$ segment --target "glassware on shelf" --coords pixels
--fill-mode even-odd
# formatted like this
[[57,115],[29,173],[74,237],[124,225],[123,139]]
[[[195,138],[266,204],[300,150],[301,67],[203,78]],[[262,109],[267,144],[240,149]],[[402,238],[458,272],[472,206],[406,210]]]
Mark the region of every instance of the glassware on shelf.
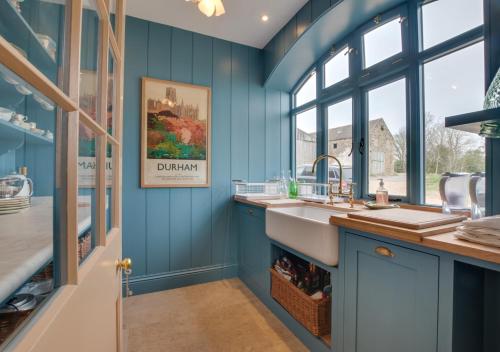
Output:
[[288,198],[288,180],[285,173],[285,170],[282,170],[281,173],[281,177],[279,183],[280,191],[280,195],[281,195],[286,198],[287,196]]

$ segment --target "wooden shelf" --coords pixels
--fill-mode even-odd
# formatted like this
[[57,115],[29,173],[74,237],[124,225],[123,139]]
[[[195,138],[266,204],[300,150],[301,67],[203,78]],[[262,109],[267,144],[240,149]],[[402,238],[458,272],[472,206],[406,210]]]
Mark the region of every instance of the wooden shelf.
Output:
[[447,127],[472,133],[478,134],[480,130],[481,123],[490,121],[493,122],[493,121],[500,122],[500,108],[493,108],[469,113],[446,117],[445,120],[445,127]]
[[[14,7],[9,0],[0,0],[0,29],[2,33],[6,33],[5,38],[27,52],[28,58],[32,63],[36,63],[36,66],[42,71],[49,68],[53,68],[56,63],[49,53],[41,43],[35,32],[21,14]],[[29,45],[28,50],[24,50],[27,49],[22,45]]]

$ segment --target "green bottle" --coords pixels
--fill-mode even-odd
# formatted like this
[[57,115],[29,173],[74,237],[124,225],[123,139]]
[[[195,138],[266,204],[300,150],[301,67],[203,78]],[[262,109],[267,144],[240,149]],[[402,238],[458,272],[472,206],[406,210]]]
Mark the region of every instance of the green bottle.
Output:
[[289,169],[288,174],[288,197],[291,199],[296,199],[298,195],[298,186],[296,180],[292,177],[291,172]]

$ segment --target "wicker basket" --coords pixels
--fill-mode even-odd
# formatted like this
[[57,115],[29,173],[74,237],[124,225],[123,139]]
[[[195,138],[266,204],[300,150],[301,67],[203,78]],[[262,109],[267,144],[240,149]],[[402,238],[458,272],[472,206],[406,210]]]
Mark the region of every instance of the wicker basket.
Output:
[[331,299],[314,300],[280,275],[274,269],[270,269],[271,277],[271,296],[279,303],[300,323],[315,336],[322,336],[331,334]]

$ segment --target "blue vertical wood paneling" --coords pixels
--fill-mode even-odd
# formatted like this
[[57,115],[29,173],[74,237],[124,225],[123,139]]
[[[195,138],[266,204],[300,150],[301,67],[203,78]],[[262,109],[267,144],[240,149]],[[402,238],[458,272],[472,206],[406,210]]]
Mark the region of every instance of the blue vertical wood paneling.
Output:
[[[147,263],[147,273],[150,274],[166,272],[170,271],[170,189],[158,188],[157,189],[146,189],[146,214],[147,232],[146,237]],[[167,80],[171,79],[171,41],[172,31],[170,27],[164,26],[154,23],[150,23],[147,41],[148,45],[147,76]]]
[[281,144],[280,140],[281,136],[281,92],[274,90],[266,90],[266,178],[268,179],[280,176],[281,164]]
[[265,105],[265,90],[262,86],[262,71],[263,53],[255,49],[250,49],[249,52],[249,181],[254,182],[260,182],[265,181],[266,177],[266,122],[265,118],[266,114]]
[[[181,270],[191,268],[191,245],[192,241],[191,234],[191,208],[192,204],[191,193],[191,189],[187,188],[171,189],[170,202],[170,266],[171,270]],[[173,27],[172,32],[172,49],[171,76],[172,80],[183,82],[192,83],[193,73],[193,33]]]
[[[231,230],[230,224],[232,177],[261,181],[268,177],[278,175],[289,146],[286,137],[282,140],[284,116],[288,110],[285,101],[289,95],[278,91],[267,91],[263,88],[264,64],[263,51],[171,27],[127,17],[124,120],[123,225],[124,255],[134,259],[134,275],[163,275],[179,270],[189,270],[210,265],[231,264],[236,262],[237,239]],[[142,76],[212,86],[212,105],[211,188],[175,189],[141,189],[139,184],[140,168],[140,119],[141,91],[140,80]],[[145,291],[155,286],[143,280]]]
[[231,175],[232,179],[241,179],[248,180],[249,175],[248,168],[248,157],[249,153],[248,144],[248,129],[249,125],[248,121],[248,99],[249,95],[248,82],[248,47],[236,44],[232,44],[231,75]]
[[133,276],[146,274],[146,231],[145,208],[146,210],[145,193],[140,187],[140,98],[141,94],[140,83],[141,77],[147,73],[147,51],[148,23],[128,16],[126,20],[125,63],[124,115],[123,148],[123,249],[124,254],[134,260]]
[[[192,239],[192,245],[191,249],[192,261],[191,266],[196,267],[211,265],[211,225],[212,219],[211,192],[210,188],[194,188],[192,191],[192,205],[191,209],[192,227],[191,235]],[[211,86],[213,73],[212,68],[212,38],[198,34],[193,34],[193,83],[198,85]]]
[[212,264],[223,263],[225,257],[226,247],[228,212],[228,207],[231,185],[230,173],[231,169],[230,158],[230,140],[231,108],[230,104],[231,94],[231,44],[225,41],[213,39],[213,54],[212,111],[213,111],[212,132],[212,200]]

